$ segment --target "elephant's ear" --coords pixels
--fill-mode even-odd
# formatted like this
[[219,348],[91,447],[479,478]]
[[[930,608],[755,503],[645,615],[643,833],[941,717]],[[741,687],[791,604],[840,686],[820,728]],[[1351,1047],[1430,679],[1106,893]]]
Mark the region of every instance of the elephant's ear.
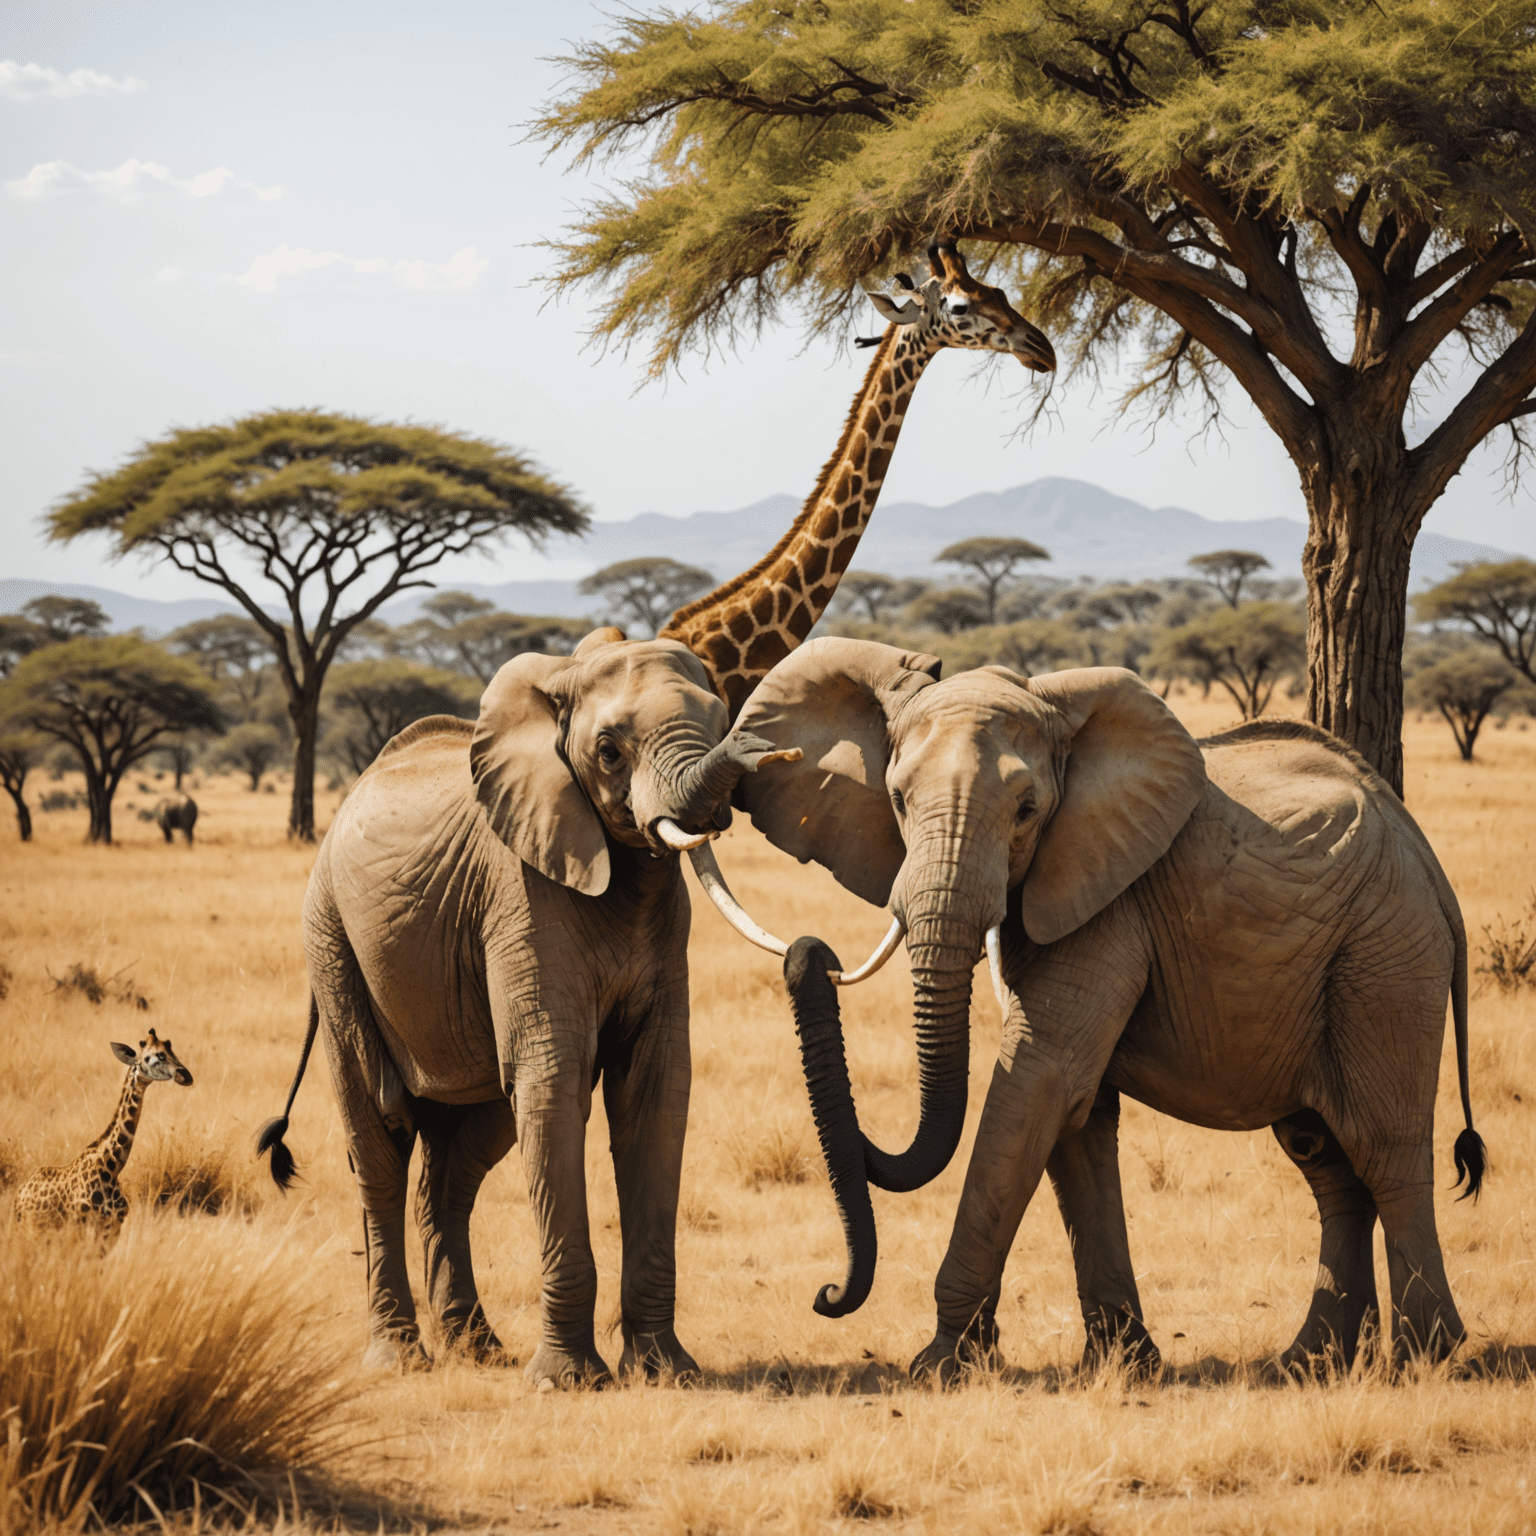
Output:
[[610,866],[604,824],[560,754],[558,709],[545,687],[572,665],[572,659],[525,652],[500,668],[484,693],[470,748],[471,771],[478,797],[496,834],[520,859],[558,883],[591,896],[603,894],[610,880]]
[[1022,917],[1027,935],[1037,943],[1051,943],[1071,932],[1109,904],[1165,853],[1206,789],[1205,759],[1191,736],[1164,703],[1135,674],[1120,668],[1085,668],[1032,677],[1026,687],[1065,716],[1071,737],[1062,802],[1042,834],[1022,887]]
[[812,859],[829,869],[841,884],[872,904],[885,907],[906,852],[884,783],[888,760],[887,720],[905,699],[937,679],[940,663],[935,657],[865,641],[830,636],[806,643],[776,665],[753,691],[736,727],[763,737],[782,748],[800,748],[800,762],[776,764],[741,779],[734,800],[775,845],[804,863]]

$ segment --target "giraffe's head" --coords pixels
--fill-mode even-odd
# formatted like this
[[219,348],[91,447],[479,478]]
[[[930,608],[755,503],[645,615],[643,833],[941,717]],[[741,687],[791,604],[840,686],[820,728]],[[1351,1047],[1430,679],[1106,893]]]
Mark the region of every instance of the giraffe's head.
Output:
[[138,1051],[120,1042],[111,1042],[111,1050],[118,1060],[126,1065],[135,1066],[140,1076],[151,1081],[173,1081],[182,1086],[190,1086],[193,1082],[192,1075],[174,1054],[170,1039],[160,1040],[152,1028],[147,1031],[147,1039],[141,1041]]
[[1010,354],[1032,371],[1051,372],[1057,367],[1054,349],[1045,335],[1014,310],[1001,289],[980,283],[970,275],[953,241],[935,238],[927,251],[931,277],[919,285],[905,273],[899,273],[895,281],[913,296],[900,305],[881,293],[868,293],[870,300],[887,320],[900,326],[921,326],[937,345]]

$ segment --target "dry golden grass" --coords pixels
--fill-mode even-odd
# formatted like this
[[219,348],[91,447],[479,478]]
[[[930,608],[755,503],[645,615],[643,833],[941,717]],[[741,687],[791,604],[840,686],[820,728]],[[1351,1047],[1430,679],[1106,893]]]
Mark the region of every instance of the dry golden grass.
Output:
[[[1265,1385],[1262,1361],[1289,1341],[1307,1306],[1316,1261],[1317,1221],[1306,1187],[1267,1134],[1210,1133],[1126,1103],[1121,1150],[1131,1241],[1150,1328],[1178,1375],[1157,1387],[1071,1375],[1082,1343],[1069,1251],[1048,1191],[1025,1216],[998,1310],[1008,1368],[944,1396],[907,1385],[904,1365],[931,1336],[932,1294],[999,1029],[984,976],[975,990],[970,1128],[949,1171],[916,1195],[874,1194],[882,1255],[871,1301],[841,1323],[810,1312],[817,1286],[842,1276],[841,1235],[820,1165],[776,961],[746,948],[698,898],[692,957],[695,1085],[679,1235],[679,1333],[707,1371],[702,1390],[629,1387],[599,1394],[530,1394],[520,1374],[451,1363],[424,1377],[340,1377],[363,1393],[347,1417],[358,1438],[338,1473],[396,1508],[426,1508],[448,1524],[589,1532],[910,1531],[1523,1531],[1536,1527],[1536,1387],[1513,1374],[1536,1341],[1536,990],[1483,987],[1472,1007],[1472,1095],[1493,1168],[1480,1205],[1439,1202],[1447,1266],[1471,1337],[1462,1356],[1510,1370],[1487,1380],[1446,1368],[1395,1384],[1369,1369],[1320,1388]],[[39,813],[35,845],[0,844],[0,962],[12,971],[0,1045],[0,1181],[72,1156],[107,1123],[121,1076],[105,1045],[153,1022],[197,1076],[195,1088],[155,1087],[126,1181],[138,1225],[183,1231],[199,1251],[280,1250],[274,1271],[300,1280],[313,1306],[316,1345],[355,1361],[365,1340],[360,1222],[325,1072],[317,1063],[299,1099],[289,1139],[305,1177],[286,1200],[252,1174],[248,1149],[258,1123],[280,1109],[302,1035],[306,996],[297,919],[312,852],[283,842],[285,795],[250,795],[231,777],[193,788],[203,810],[197,847],[168,846],[122,802],[151,802],[160,789],[120,796],[117,848],[83,847],[84,810]],[[1409,721],[1407,795],[1458,889],[1476,953],[1484,929],[1523,912],[1536,868],[1536,730],[1491,729],[1464,765],[1441,721]],[[759,918],[786,936],[816,931],[846,959],[865,954],[884,930],[882,916],[738,827],[719,845],[722,866]],[[851,1070],[866,1129],[891,1146],[915,1126],[909,982],[900,961],[845,1000]],[[537,1332],[537,1245],[516,1156],[489,1178],[475,1216],[476,1266],[487,1311],[511,1350],[526,1360]],[[601,1348],[617,1360],[618,1222],[599,1096],[587,1140]],[[75,963],[130,980],[150,1009],[51,987]],[[1459,1115],[1448,1044],[1437,1127],[1443,1189]],[[152,1214],[152,1191],[217,1188],[218,1212],[178,1219],[179,1200]],[[1233,723],[1225,706],[1185,698],[1176,705],[1197,732]]]

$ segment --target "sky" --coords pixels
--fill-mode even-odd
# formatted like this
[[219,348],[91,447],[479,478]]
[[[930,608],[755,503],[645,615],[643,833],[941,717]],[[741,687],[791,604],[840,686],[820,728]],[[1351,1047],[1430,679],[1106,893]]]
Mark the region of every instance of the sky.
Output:
[[[123,4],[7,0],[0,61],[0,575],[99,585],[161,599],[208,594],[193,578],[135,562],[113,563],[96,537],[50,545],[39,522],[48,505],[170,428],[219,421],[273,406],[304,406],[444,425],[513,445],[574,489],[599,519],[734,509],[779,492],[804,495],[834,443],[866,362],[847,337],[807,343],[792,322],[658,383],[646,383],[643,357],[597,352],[585,342],[600,295],[591,291],[552,303],[541,240],[558,239],[581,205],[616,185],[620,169],[587,174],[544,154],[522,125],[569,81],[557,59],[573,41],[603,35],[612,5],[441,0],[430,6],[344,0]],[[1190,427],[1116,424],[1112,394],[1057,379],[1048,423],[1026,438],[1018,430],[1043,385],[1019,368],[948,353],[925,374],[882,494],[937,505],[1050,475],[1079,477],[1152,506],[1175,504],[1214,518],[1305,517],[1295,472],[1271,433],[1238,401],[1224,441],[1190,440]],[[1507,493],[1500,449],[1484,448],[1431,512],[1426,527],[1503,548],[1536,553],[1532,492]],[[579,573],[510,544],[441,569],[441,580],[500,581]]]

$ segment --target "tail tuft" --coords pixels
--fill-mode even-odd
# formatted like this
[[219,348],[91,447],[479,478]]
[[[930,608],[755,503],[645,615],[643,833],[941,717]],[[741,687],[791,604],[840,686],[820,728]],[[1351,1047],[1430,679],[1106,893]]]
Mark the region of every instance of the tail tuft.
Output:
[[1453,1150],[1454,1164],[1458,1176],[1452,1187],[1459,1187],[1464,1179],[1468,1186],[1459,1199],[1473,1198],[1476,1204],[1487,1165],[1486,1147],[1480,1135],[1469,1126],[1456,1137]]
[[256,1153],[258,1157],[270,1151],[271,1156],[270,1167],[272,1176],[279,1189],[287,1191],[296,1174],[296,1165],[292,1154],[282,1139],[289,1127],[288,1117],[284,1115],[265,1122],[258,1132]]

